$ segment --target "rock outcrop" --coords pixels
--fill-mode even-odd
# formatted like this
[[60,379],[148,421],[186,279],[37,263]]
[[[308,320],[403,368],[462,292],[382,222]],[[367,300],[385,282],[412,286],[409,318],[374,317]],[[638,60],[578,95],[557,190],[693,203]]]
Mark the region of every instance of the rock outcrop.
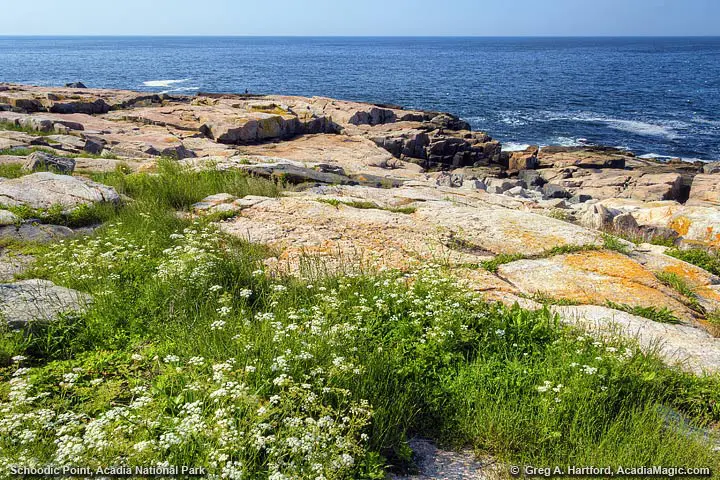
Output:
[[65,175],[60,175],[48,172],[38,172],[15,179],[0,179],[0,205],[9,206],[24,206],[35,209],[47,209],[58,205],[67,210],[71,210],[80,206],[106,202],[116,204],[120,202],[120,197],[114,189],[87,179]]
[[48,322],[56,319],[58,315],[70,312],[79,312],[91,301],[91,297],[76,291],[55,285],[51,282],[43,280],[24,280],[13,283],[0,284],[0,317],[12,328],[26,327],[34,322]]

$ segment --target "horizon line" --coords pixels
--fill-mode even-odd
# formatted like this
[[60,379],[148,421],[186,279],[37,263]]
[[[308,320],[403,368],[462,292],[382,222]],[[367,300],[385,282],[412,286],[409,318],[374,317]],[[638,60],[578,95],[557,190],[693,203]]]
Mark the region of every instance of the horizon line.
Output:
[[307,35],[279,34],[148,34],[144,33],[130,34],[4,34],[0,33],[0,38],[9,38],[16,37],[20,38],[83,37],[105,38],[126,37],[130,38],[147,37],[226,38],[720,38],[720,34],[705,35],[655,34],[620,35],[612,34],[578,35],[536,34],[504,35],[387,35],[339,35],[329,34]]

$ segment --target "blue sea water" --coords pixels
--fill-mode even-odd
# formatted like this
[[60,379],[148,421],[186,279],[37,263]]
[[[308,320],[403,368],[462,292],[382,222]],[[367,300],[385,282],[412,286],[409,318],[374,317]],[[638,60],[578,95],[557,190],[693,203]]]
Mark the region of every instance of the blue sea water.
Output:
[[196,91],[272,93],[327,96],[452,112],[469,121],[475,129],[486,131],[512,149],[526,144],[557,145],[600,144],[627,148],[641,155],[711,160],[720,159],[720,37],[706,38],[380,38],[217,37],[0,37],[0,81],[56,86],[80,80],[89,86],[191,94]]

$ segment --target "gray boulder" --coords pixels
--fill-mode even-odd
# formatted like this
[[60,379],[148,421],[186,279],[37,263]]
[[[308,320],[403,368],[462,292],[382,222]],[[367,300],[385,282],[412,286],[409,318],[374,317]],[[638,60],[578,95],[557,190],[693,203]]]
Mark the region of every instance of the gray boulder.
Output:
[[589,195],[581,194],[577,195],[574,195],[568,199],[568,203],[573,204],[578,204],[587,202],[591,200],[593,198]]
[[71,236],[75,234],[73,230],[67,227],[58,225],[45,225],[33,223],[25,223],[19,226],[13,225],[0,226],[0,239],[10,239],[27,242],[46,243]]
[[73,83],[69,83],[65,84],[65,87],[69,88],[86,89],[87,87],[81,82],[71,82]]
[[436,180],[436,184],[439,186],[450,187],[457,188],[463,186],[464,178],[463,174],[452,174],[448,172],[443,171],[438,174]]
[[601,204],[593,204],[588,206],[587,210],[579,217],[580,224],[588,228],[599,230],[603,230],[609,228],[613,225],[613,220],[614,216],[612,212]]
[[639,229],[639,225],[631,213],[622,213],[612,218],[612,223],[614,231],[619,232],[635,232]]
[[106,144],[105,140],[98,137],[89,137],[85,136],[85,143],[83,147],[83,150],[88,153],[95,155],[100,155],[104,149]]
[[569,198],[573,196],[563,187],[559,185],[553,184],[547,184],[543,186],[543,194],[546,198],[550,199],[555,198]]
[[92,300],[91,296],[66,288],[58,286],[49,281],[34,279],[5,284],[0,284],[0,315],[11,328],[23,328],[34,322],[49,322],[57,318],[60,314],[68,312],[78,312],[84,309]]
[[548,182],[536,171],[534,170],[521,170],[518,174],[518,179],[524,184],[525,188],[529,189],[533,187],[541,187]]
[[67,175],[60,175],[48,172],[38,172],[18,178],[0,180],[0,205],[13,206],[26,206],[36,209],[45,209],[58,205],[67,210],[71,210],[83,205],[88,205],[98,203],[120,203],[120,195],[112,188],[84,178],[74,177]]
[[490,193],[501,194],[513,188],[518,186],[522,186],[521,182],[516,180],[503,179],[495,178],[487,178],[485,182],[487,186],[487,191]]
[[28,156],[23,168],[30,171],[45,170],[53,171],[66,174],[72,174],[75,168],[75,160],[70,158],[58,157],[48,153],[40,151],[37,151]]

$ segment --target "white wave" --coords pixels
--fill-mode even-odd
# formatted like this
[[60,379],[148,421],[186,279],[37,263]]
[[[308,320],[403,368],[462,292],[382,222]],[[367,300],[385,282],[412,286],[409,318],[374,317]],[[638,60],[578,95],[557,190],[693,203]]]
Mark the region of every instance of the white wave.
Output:
[[655,160],[662,161],[667,161],[678,158],[684,162],[693,163],[698,161],[707,163],[712,161],[710,160],[706,160],[697,158],[689,157],[678,157],[665,155],[654,153],[649,153],[638,156],[638,158]]
[[530,144],[525,144],[510,142],[506,142],[502,144],[502,150],[508,152],[522,151],[530,147]]
[[183,83],[190,79],[181,79],[179,80],[155,80],[147,81],[143,82],[143,85],[149,87],[169,87],[174,84]]
[[599,122],[607,124],[611,128],[618,130],[645,136],[655,136],[664,137],[668,139],[676,139],[680,137],[671,127],[639,121],[615,119],[603,119],[597,118]]
[[548,144],[542,146],[558,146],[569,147],[586,146],[590,145],[585,138],[580,138],[564,137],[560,136],[558,137],[554,137],[550,139]]
[[554,121],[561,120],[603,124],[610,128],[635,134],[645,136],[663,137],[671,140],[680,138],[681,137],[676,130],[689,127],[687,123],[676,121],[666,121],[664,120],[651,123],[646,121],[615,118],[589,112],[550,112],[538,112],[545,115],[545,121]]

